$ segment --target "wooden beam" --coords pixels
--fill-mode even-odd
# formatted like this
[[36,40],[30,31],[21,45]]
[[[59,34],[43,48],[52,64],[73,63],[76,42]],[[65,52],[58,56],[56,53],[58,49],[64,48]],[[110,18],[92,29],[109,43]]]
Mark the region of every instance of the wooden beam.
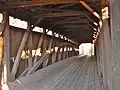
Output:
[[51,13],[47,14],[49,13],[38,15],[32,18],[37,18],[41,17],[46,18],[59,17],[64,17],[77,16],[75,17],[79,16],[83,16],[87,18],[87,19],[93,23],[96,22],[90,17],[89,17],[88,13],[80,11],[73,11],[67,12],[68,11],[64,12],[60,12],[56,13]]
[[15,59],[15,61],[13,65],[12,71],[11,72],[14,77],[16,76],[14,75],[16,75],[19,64],[22,52],[25,46],[28,39],[29,34],[30,32],[31,24],[29,23],[27,30],[25,32],[21,42],[20,46],[18,50],[17,55]]
[[21,77],[25,76],[30,69],[28,68],[26,68],[22,74],[19,76]]
[[66,59],[66,44],[64,47],[63,59],[63,60]]
[[47,66],[52,64],[52,54],[53,54],[52,52],[49,56]]
[[3,70],[4,74],[4,78],[3,76],[4,83],[5,83],[10,80],[10,35],[9,22],[9,16],[7,12],[4,13],[5,20],[5,24],[4,37],[3,36],[4,42],[4,53],[3,60],[3,64],[4,72]]
[[[86,17],[89,21],[93,22],[93,23],[96,22],[93,19],[91,19],[91,17],[89,17],[89,13],[85,12],[85,11],[78,11],[78,10],[74,10],[74,11],[73,10],[52,9],[53,11],[62,11],[58,13],[50,13],[48,14],[48,13],[41,15],[36,16],[34,18],[39,18],[39,17],[63,17],[63,16],[83,16]],[[74,18],[78,18],[78,17],[74,17]],[[47,9],[49,11],[49,9]],[[51,9],[50,9],[51,10]],[[79,18],[80,18],[80,17]]]
[[3,42],[4,44],[3,38],[4,37],[0,36],[0,60],[4,59],[3,58]]
[[70,48],[72,48],[71,55],[74,56],[74,51],[72,47]]
[[69,58],[68,52],[69,54],[69,48],[67,44],[67,53],[66,58]]
[[34,62],[35,65],[37,61],[37,57],[36,54],[41,47],[44,39],[44,35],[41,35],[38,43],[37,49],[35,53]]
[[[3,52],[4,45],[3,47],[4,41],[3,36],[0,36],[0,59],[1,65],[4,65],[4,63],[2,63],[3,56],[4,54],[4,50]],[[4,78],[5,80],[4,75],[4,67],[1,67],[1,74],[2,72],[1,76],[2,74],[1,80],[1,84],[5,83],[4,82]],[[6,77],[7,77],[7,76],[6,75]]]
[[65,59],[69,57],[67,55],[68,49],[67,44],[66,46],[65,57]]
[[101,0],[101,7],[102,9],[109,6],[109,0]]
[[[53,51],[52,57],[54,57],[53,55],[57,54],[56,53],[55,51],[56,43],[57,42],[55,37],[55,33],[53,31],[52,37],[53,35],[53,41],[52,45]],[[55,59],[53,58],[52,59],[52,63],[55,63]]]
[[8,7],[11,8],[21,8],[35,6],[47,5],[56,4],[68,4],[72,3],[76,4],[79,3],[79,0],[31,0],[31,1],[17,2],[13,3],[15,2],[9,3],[8,2]]
[[36,61],[36,63],[31,70],[28,71],[27,75],[32,74],[34,72],[35,72],[36,69],[49,57],[50,53],[45,53],[38,61],[37,63]]
[[[48,50],[51,50],[52,48],[52,46],[54,38],[51,38],[49,43]],[[46,65],[49,65],[53,63],[52,60],[52,54],[53,54],[52,52],[49,56],[48,60],[48,64]]]
[[64,52],[65,45],[64,47],[63,45],[62,50],[60,60],[63,60]]
[[82,16],[80,15],[89,17],[87,13],[80,11],[71,11],[69,12],[65,11],[67,12],[63,12],[53,13],[49,13],[38,15],[32,18],[37,18],[42,17],[47,18],[50,17],[48,18],[53,17],[60,17],[73,16]]
[[70,7],[76,4],[64,4],[56,7],[58,8],[62,8],[62,9]]
[[84,28],[85,30],[85,28],[89,29],[90,28],[91,30],[90,26],[86,25],[88,24],[84,25],[80,25],[70,24],[66,24],[62,25],[57,25],[54,27],[53,28],[53,29],[58,28],[60,27],[61,29],[64,28],[72,28],[70,29],[75,28]]
[[[37,61],[37,58],[36,53],[37,53],[39,48],[41,48],[43,42],[44,36],[45,35],[41,36],[40,37],[38,44],[37,49],[35,52],[34,63],[33,63],[34,65]],[[39,18],[33,26],[32,29],[36,26],[41,22],[42,19],[43,21],[43,17],[39,17]]]
[[53,38],[51,38],[49,44],[48,50],[50,50],[52,48]]
[[33,26],[32,29],[40,23],[44,18],[45,17],[39,17],[39,18]]
[[[62,23],[62,22],[68,22],[68,21],[76,21],[76,20],[81,20],[82,19],[82,20],[87,20],[87,18],[84,16],[67,17],[67,18],[61,19],[58,21],[57,19],[56,21],[53,21],[53,23],[58,23],[59,22]],[[88,20],[89,21],[89,20]]]
[[[108,90],[119,90],[120,88],[120,84],[119,86],[120,80],[120,55],[119,57],[120,49],[120,38],[119,40],[120,36],[120,0],[109,0],[110,4],[109,7],[110,5],[110,26],[107,27],[110,27],[110,31],[108,28],[104,30],[108,30],[108,31],[110,35],[106,37],[110,37],[110,41],[108,40],[107,42],[109,43],[107,43],[110,50],[109,54],[109,58],[111,58],[109,61],[109,66],[112,70],[109,72],[113,72],[108,74],[112,74],[112,81],[111,80],[109,85],[110,86],[112,82],[112,87],[112,88]],[[107,87],[109,88],[111,87],[109,87]]]
[[55,60],[55,62],[58,62],[60,60],[58,59],[61,47],[59,47],[56,53]]
[[55,33],[53,31],[52,33],[53,40],[52,45],[53,50],[54,48],[55,50],[54,46],[55,47],[56,40],[55,42],[56,38],[55,40]]
[[33,42],[32,36],[32,32],[31,30],[29,37],[30,44],[29,42],[30,46],[29,44],[30,48],[27,49],[29,49],[28,52],[28,69],[31,69],[33,65],[32,60],[32,47],[33,45],[32,40]]
[[65,21],[59,22],[59,21],[55,23],[52,24],[55,25],[60,25],[63,24],[61,25],[68,24],[85,24],[90,22],[87,20],[71,20],[69,21]]
[[43,68],[49,65],[49,60],[50,54],[49,56],[45,61],[44,60],[42,65],[43,67]]
[[[27,7],[38,6],[45,5],[58,4],[75,4],[80,3],[80,0],[32,0],[28,1],[9,1],[6,3],[7,7],[4,7],[5,8],[22,8]],[[89,0],[90,2],[94,2],[94,0]],[[3,6],[2,8],[3,9]]]
[[68,48],[68,57],[72,57],[70,55],[70,45]]
[[[57,28],[61,28],[62,29],[62,28],[71,28],[71,29],[74,29],[74,28],[82,28],[84,27],[88,29],[90,28],[90,30],[94,30],[94,26],[91,25],[90,23],[84,22],[83,23],[82,22],[79,23],[79,22],[76,22],[76,23],[73,22],[57,23],[57,24],[55,24],[52,26],[52,29],[56,29],[57,30]],[[65,27],[65,25],[69,25],[69,26]],[[76,24],[75,26],[72,25]],[[80,25],[77,25],[77,24],[80,24]],[[83,24],[85,24],[83,25]],[[70,25],[71,25],[71,26]],[[70,27],[69,26],[70,26]],[[73,26],[73,27],[72,26]]]
[[[61,47],[59,47],[59,46],[61,42],[61,40],[59,39],[57,40],[56,41],[56,47],[58,47],[56,52],[54,53],[56,53],[55,56],[55,62],[58,62],[59,61],[59,57],[58,59]],[[58,38],[60,38],[60,34],[59,33]]]
[[76,10],[66,9],[54,8],[50,8],[40,7],[36,7],[35,9],[32,7],[28,9],[32,9],[35,10],[39,11],[52,12],[73,12],[73,11],[77,12],[81,11],[85,13],[85,12],[89,14],[87,11],[83,10]]
[[0,25],[0,36],[2,35],[4,28],[5,30],[6,22],[6,15],[5,17],[6,12],[3,12],[3,20],[1,24]]
[[44,38],[42,46],[42,55],[46,52],[47,48],[47,44],[48,46],[47,41],[47,35],[46,37],[47,33],[46,35],[46,29],[44,29],[43,28]]
[[80,0],[80,3],[93,14],[99,19],[101,19],[101,16],[96,12],[87,4],[82,0]]

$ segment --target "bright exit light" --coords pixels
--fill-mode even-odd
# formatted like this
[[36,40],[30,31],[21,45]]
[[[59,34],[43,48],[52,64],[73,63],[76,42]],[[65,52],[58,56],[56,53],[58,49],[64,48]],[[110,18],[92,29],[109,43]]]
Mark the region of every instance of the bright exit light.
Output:
[[91,56],[94,55],[94,44],[88,43],[82,43],[79,47],[79,54],[82,55],[87,55]]

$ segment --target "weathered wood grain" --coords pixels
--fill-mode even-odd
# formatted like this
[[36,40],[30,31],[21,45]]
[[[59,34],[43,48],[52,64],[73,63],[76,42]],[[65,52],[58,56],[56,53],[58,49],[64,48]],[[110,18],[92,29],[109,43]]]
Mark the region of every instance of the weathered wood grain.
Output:
[[100,78],[98,76],[96,66],[96,62],[95,60],[84,57],[80,57],[76,56],[78,57],[72,57],[68,59],[60,61],[60,62],[53,64],[40,70],[33,74],[26,77],[22,77],[18,79],[18,86],[13,89],[9,89],[12,90],[21,90],[25,89],[30,90],[103,90],[100,83]]

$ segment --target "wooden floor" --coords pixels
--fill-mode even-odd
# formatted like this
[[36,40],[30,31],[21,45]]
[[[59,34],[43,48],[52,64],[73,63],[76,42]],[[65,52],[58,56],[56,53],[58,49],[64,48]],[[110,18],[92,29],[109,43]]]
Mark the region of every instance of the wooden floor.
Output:
[[103,90],[102,87],[101,83],[100,85],[100,80],[97,73],[97,69],[95,60],[91,59],[90,59],[87,57],[81,57],[83,58],[77,57],[73,57],[67,60],[61,61],[57,63],[44,68],[38,71],[34,74],[26,77],[22,77],[15,82],[17,85],[10,87],[11,89],[9,90]]

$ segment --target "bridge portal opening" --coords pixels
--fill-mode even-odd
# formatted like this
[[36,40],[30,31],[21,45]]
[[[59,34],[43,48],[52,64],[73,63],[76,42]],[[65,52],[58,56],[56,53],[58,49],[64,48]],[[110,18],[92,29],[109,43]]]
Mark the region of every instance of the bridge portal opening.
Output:
[[84,55],[93,56],[94,54],[94,44],[90,43],[82,43],[79,47],[79,55]]

